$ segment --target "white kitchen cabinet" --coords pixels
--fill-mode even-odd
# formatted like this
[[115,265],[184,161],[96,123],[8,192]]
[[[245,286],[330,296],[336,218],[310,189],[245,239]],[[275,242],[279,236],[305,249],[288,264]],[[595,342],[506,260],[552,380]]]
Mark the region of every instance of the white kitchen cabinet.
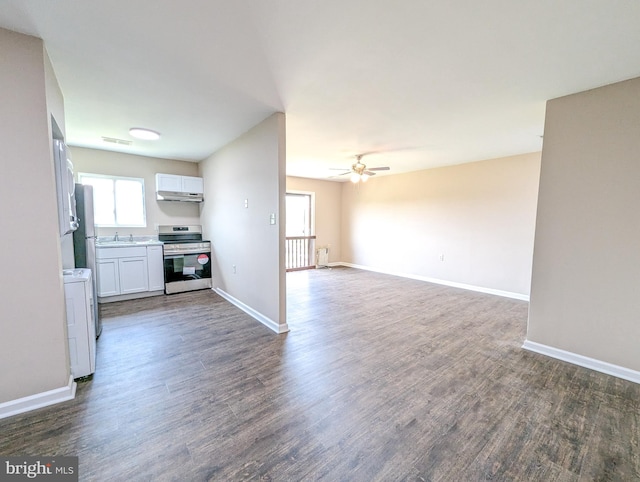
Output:
[[148,273],[146,251],[144,257],[131,257],[118,259],[120,294],[128,294],[148,291]]
[[159,191],[182,192],[182,176],[176,175],[165,174],[158,173],[156,176],[156,190]]
[[148,283],[149,291],[164,290],[165,289],[164,280],[164,271],[163,250],[163,246],[147,246]]
[[164,273],[162,245],[158,244],[145,246],[125,244],[121,246],[97,247],[96,253],[97,263],[97,291],[100,302],[134,298],[138,295],[147,296],[151,293],[155,295],[164,293]]
[[146,257],[129,257],[123,258],[101,259],[97,261],[98,281],[97,286],[98,296],[102,297],[141,292],[148,291],[148,282],[147,261]]
[[199,194],[203,194],[204,190],[204,185],[203,178],[197,177],[182,176],[181,183],[182,188],[182,192],[192,193]]
[[119,295],[120,293],[119,271],[117,258],[111,259],[97,259],[96,265],[97,269],[97,296],[103,297]]
[[161,191],[185,193],[199,194],[203,194],[204,190],[204,185],[203,178],[199,177],[174,175],[158,173],[156,176],[156,191]]

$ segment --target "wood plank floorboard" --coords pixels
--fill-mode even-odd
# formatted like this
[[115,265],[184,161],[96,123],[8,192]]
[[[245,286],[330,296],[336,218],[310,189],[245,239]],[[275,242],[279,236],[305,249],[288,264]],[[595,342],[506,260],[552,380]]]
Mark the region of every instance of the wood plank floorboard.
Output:
[[640,481],[640,386],[523,350],[529,305],[525,302],[349,268],[287,273],[288,334],[277,335],[209,290],[100,305],[104,328],[98,344],[97,370],[92,380],[79,383],[75,400],[0,421],[0,455],[78,455],[82,481],[187,481],[228,480],[427,481],[522,480],[545,481]]

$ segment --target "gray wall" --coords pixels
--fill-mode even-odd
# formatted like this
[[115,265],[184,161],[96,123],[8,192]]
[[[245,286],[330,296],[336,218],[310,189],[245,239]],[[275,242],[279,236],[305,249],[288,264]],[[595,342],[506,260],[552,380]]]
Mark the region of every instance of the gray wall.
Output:
[[54,116],[60,128],[64,130],[64,117],[62,96],[40,39],[0,29],[0,94],[3,98],[0,113],[0,138],[2,146],[2,175],[0,179],[0,223],[3,227],[0,305],[0,403],[67,386],[70,374],[68,356],[60,239],[58,228],[56,192],[52,152],[50,116]]
[[[205,179],[205,200],[201,208],[201,219],[205,235],[212,242],[213,286],[239,301],[267,319],[274,329],[286,330],[286,305],[284,255],[285,223],[284,215],[285,183],[285,115],[277,112],[199,164],[201,176]],[[276,215],[276,225],[270,225],[270,214]]]
[[640,78],[549,101],[547,105],[534,253],[528,340],[637,371],[640,367],[640,216]]

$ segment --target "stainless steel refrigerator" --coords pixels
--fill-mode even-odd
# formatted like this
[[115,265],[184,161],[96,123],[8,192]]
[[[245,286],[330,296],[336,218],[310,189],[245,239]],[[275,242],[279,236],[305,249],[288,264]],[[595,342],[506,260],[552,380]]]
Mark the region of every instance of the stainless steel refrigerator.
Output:
[[90,269],[92,273],[93,293],[93,308],[94,314],[96,338],[100,336],[102,329],[102,322],[99,315],[97,296],[96,241],[97,237],[94,221],[93,187],[88,185],[75,184],[76,214],[79,220],[79,226],[77,230],[73,232],[73,237],[75,264],[75,268],[86,268]]

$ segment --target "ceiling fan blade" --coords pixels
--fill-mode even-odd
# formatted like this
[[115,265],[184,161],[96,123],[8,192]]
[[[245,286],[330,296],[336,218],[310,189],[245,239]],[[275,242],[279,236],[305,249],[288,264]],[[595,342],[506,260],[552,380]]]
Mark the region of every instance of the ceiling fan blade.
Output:
[[327,168],[330,170],[339,170],[343,171],[348,170],[350,169],[344,168]]
[[390,167],[373,167],[375,168],[370,168],[367,170],[372,171],[383,171],[390,170]]
[[364,172],[363,170],[363,174],[365,174],[369,176],[373,176],[377,174],[376,173],[369,170],[365,170]]

